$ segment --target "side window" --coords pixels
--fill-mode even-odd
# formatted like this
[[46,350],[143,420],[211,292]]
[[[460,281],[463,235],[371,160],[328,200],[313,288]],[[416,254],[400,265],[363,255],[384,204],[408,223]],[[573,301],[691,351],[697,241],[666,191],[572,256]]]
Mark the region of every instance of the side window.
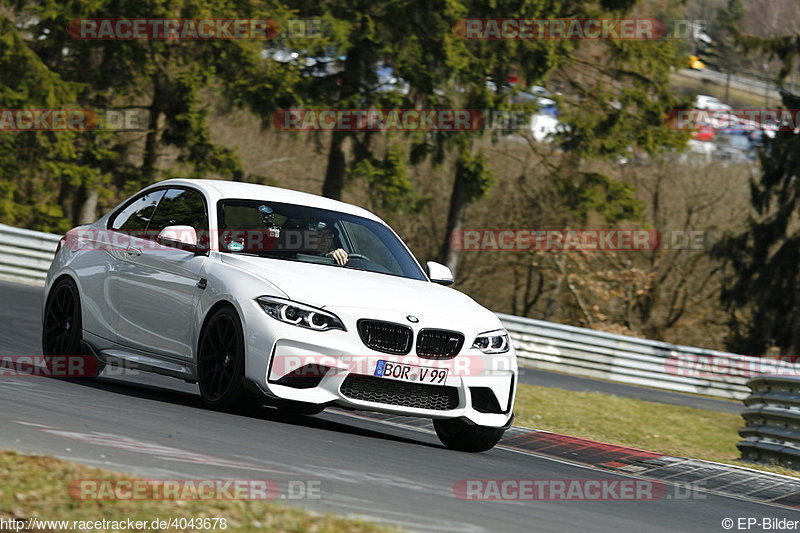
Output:
[[168,226],[181,225],[192,226],[197,232],[200,246],[208,246],[208,218],[205,204],[201,195],[195,191],[186,189],[169,189],[160,202],[150,224],[148,233],[155,237],[163,229]]
[[164,194],[164,189],[147,193],[137,198],[115,216],[110,225],[110,229],[116,230],[144,232],[147,228],[159,202]]

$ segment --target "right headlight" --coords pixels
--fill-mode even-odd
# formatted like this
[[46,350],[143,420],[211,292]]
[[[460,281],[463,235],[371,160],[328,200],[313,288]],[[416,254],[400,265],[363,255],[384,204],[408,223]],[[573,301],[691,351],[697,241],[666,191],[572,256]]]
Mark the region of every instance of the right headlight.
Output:
[[317,331],[324,331],[335,329],[347,331],[344,325],[336,315],[327,311],[282,298],[264,296],[256,299],[266,313],[277,320],[294,325]]
[[478,349],[486,354],[498,354],[507,352],[510,348],[510,343],[507,331],[501,329],[479,334],[476,338],[471,347]]

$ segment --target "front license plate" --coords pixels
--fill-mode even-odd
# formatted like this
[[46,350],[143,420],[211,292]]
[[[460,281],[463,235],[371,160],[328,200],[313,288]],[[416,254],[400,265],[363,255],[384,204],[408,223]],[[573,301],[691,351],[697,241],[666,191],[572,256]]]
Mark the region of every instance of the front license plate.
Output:
[[448,369],[410,365],[408,364],[379,360],[374,371],[374,376],[390,379],[413,382],[418,382],[440,384],[444,382],[447,377]]

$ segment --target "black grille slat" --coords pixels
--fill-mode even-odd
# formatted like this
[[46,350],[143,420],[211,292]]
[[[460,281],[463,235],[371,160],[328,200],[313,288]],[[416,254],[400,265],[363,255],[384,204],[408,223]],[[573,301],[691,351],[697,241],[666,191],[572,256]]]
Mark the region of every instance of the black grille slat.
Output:
[[458,389],[454,387],[435,385],[426,385],[360,375],[349,375],[344,381],[340,389],[345,396],[352,399],[405,407],[443,411],[457,408],[459,403]]
[[445,359],[452,358],[458,355],[464,343],[464,335],[458,332],[446,330],[434,329],[422,329],[419,333],[417,338],[416,349],[417,355],[423,358],[436,359]]
[[385,353],[404,355],[409,353],[411,349],[413,337],[413,332],[411,328],[407,326],[395,323],[372,320],[359,320],[357,325],[359,334],[363,343],[371,349]]

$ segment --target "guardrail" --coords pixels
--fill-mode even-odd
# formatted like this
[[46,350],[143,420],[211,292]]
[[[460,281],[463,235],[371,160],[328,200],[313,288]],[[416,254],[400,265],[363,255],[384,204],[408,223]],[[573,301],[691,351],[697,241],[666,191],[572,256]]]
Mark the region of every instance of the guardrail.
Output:
[[11,278],[28,281],[43,282],[54,255],[60,236],[53,234],[18,228],[0,224],[0,274]]
[[498,314],[511,337],[521,362],[538,369],[560,372],[624,383],[681,392],[701,394],[733,399],[742,399],[748,396],[747,379],[760,374],[794,374],[794,366],[783,362],[608,333],[582,328],[510,315]]
[[800,470],[800,376],[760,376],[747,381],[752,392],[744,401],[746,407],[742,413],[746,425],[738,432],[745,439],[736,444],[743,459],[766,464],[779,464],[786,467]]
[[[747,379],[760,374],[792,374],[794,369],[788,364],[724,352],[677,345],[510,315],[498,314],[512,338],[522,364],[536,368],[674,391],[702,394],[739,400],[748,396]],[[22,229],[0,224],[0,275],[40,283],[44,280],[59,239],[58,235]]]

